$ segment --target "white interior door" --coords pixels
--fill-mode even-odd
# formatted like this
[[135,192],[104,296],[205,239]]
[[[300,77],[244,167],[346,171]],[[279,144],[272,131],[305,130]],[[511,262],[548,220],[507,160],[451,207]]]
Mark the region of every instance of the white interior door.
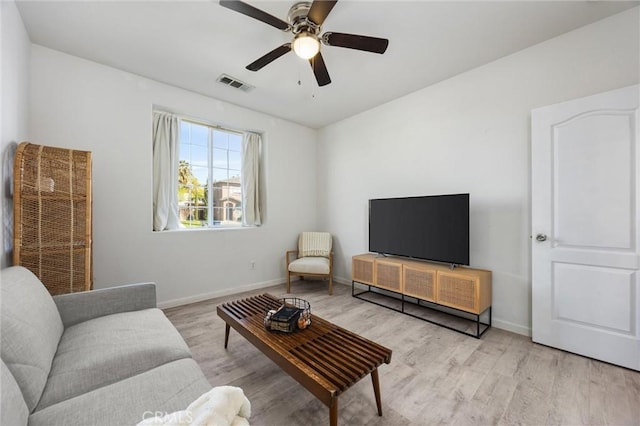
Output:
[[640,371],[640,298],[639,275],[638,164],[638,119],[639,85],[537,109],[532,111],[532,334],[533,341]]

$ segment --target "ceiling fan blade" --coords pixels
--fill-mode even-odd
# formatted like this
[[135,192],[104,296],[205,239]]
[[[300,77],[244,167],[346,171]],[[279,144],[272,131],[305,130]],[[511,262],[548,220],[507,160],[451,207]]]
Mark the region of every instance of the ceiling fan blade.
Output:
[[387,39],[366,36],[342,33],[328,32],[323,34],[322,41],[327,45],[361,50],[381,54],[385,52],[388,46],[389,40]]
[[337,0],[333,1],[321,0],[314,0],[307,15],[307,18],[320,27],[324,21],[331,11],[337,2]]
[[233,0],[220,0],[219,2],[221,6],[225,7],[268,24],[281,30],[286,31],[290,29],[290,27],[288,23],[274,16],[241,1]]
[[253,71],[257,71],[287,53],[291,51],[291,43],[287,43],[280,46],[268,53],[258,59],[252,63],[246,66],[246,69]]
[[319,51],[313,58],[309,59],[309,63],[310,63],[314,73],[316,79],[319,87],[321,87],[329,84],[331,81],[330,77],[322,56]]

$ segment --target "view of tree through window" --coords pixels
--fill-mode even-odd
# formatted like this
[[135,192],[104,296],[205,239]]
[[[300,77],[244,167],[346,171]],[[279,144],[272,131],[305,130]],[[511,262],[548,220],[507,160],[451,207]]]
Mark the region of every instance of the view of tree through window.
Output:
[[242,222],[241,159],[242,151],[242,134],[228,130],[187,121],[181,121],[178,174],[178,193],[179,213],[181,225],[188,228],[211,226],[240,226]]

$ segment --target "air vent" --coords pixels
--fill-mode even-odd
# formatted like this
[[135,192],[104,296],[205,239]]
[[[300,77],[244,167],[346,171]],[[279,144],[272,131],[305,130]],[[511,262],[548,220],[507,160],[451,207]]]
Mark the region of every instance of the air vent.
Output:
[[239,80],[235,78],[225,74],[221,74],[216,81],[223,84],[234,88],[239,89],[245,92],[248,92],[255,88],[255,87]]

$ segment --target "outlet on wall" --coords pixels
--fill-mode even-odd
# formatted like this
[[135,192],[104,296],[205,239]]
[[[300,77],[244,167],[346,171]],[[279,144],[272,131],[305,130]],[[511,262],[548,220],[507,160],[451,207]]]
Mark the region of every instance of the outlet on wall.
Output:
[[256,263],[255,260],[251,260],[249,266],[250,270],[255,270]]

